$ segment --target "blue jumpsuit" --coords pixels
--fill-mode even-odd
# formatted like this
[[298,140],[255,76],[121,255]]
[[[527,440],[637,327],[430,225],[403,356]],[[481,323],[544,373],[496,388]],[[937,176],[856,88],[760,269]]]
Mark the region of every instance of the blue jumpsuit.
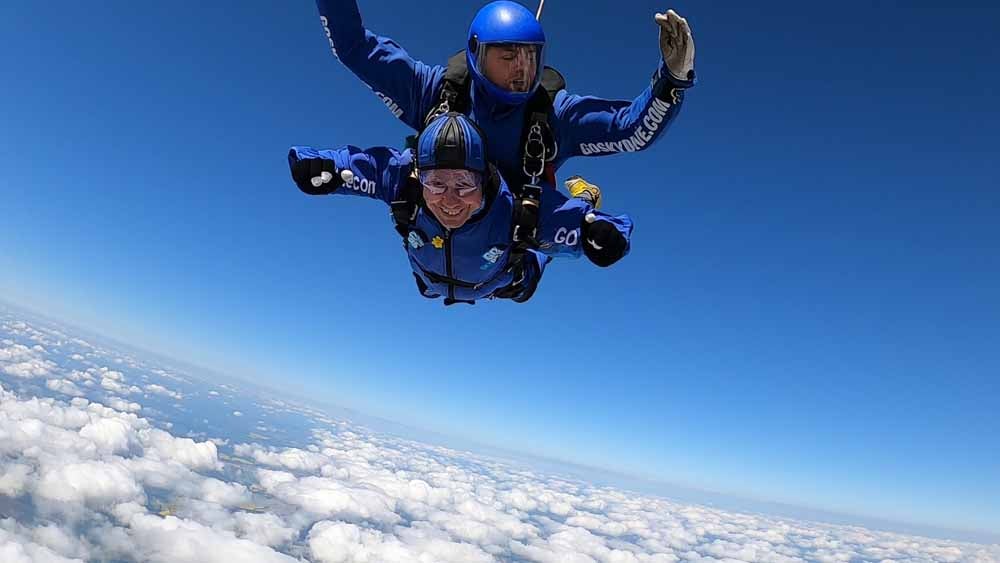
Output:
[[[580,96],[561,91],[555,97],[549,120],[558,144],[558,152],[550,170],[553,174],[568,158],[575,156],[597,156],[644,150],[657,141],[679,112],[686,88],[693,86],[693,81],[680,81],[671,76],[662,59],[648,86],[633,101],[610,100],[589,96]],[[322,23],[334,55],[376,93],[395,116],[414,129],[421,130],[426,116],[439,102],[440,87],[446,69],[441,66],[430,66],[412,58],[394,40],[378,36],[364,28],[356,0],[317,0]],[[490,157],[506,179],[520,178],[521,166],[521,134],[525,119],[525,105],[510,106],[493,103],[481,88],[473,87],[471,117],[482,130]],[[553,189],[554,177],[542,178],[542,184]]]
[[[422,205],[405,241],[405,248],[414,274],[423,295],[430,298],[444,297],[450,301],[472,301],[489,297],[516,281],[509,265],[512,250],[511,233],[514,197],[501,177],[498,187],[486,193],[484,207],[459,228],[451,230],[444,228]],[[289,161],[292,166],[299,160],[321,158],[333,161],[337,171],[350,170],[354,175],[352,181],[337,188],[333,194],[361,196],[382,200],[387,205],[397,199],[413,170],[413,158],[411,150],[401,151],[387,147],[376,147],[365,150],[352,146],[329,150],[320,150],[297,145],[289,151]],[[553,256],[579,257],[582,252],[581,228],[587,214],[594,213],[594,220],[610,222],[628,241],[633,228],[632,220],[626,215],[614,216],[594,210],[588,202],[555,192],[542,201],[539,226],[539,251],[527,250],[523,285],[533,288],[539,281],[546,265]]]

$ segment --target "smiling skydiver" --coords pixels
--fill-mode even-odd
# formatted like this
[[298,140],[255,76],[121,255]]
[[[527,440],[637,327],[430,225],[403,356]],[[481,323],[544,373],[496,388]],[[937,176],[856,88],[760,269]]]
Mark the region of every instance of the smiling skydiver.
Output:
[[[475,124],[465,116],[454,112],[434,118],[418,139],[416,151],[377,147],[364,150],[351,146],[325,151],[299,145],[290,149],[288,159],[294,181],[301,191],[311,195],[352,195],[380,199],[390,206],[395,227],[400,235],[421,294],[429,298],[444,297],[446,305],[486,298],[508,298],[521,303],[528,300],[533,294],[549,260],[554,256],[578,257],[582,252],[598,266],[609,266],[628,254],[632,223],[628,216],[612,216],[595,209],[589,197],[568,198],[555,191],[538,209],[522,208],[494,166],[487,161],[485,143]],[[527,242],[517,242],[512,235],[521,227],[527,230],[521,238]],[[526,220],[523,214],[537,214]]]
[[[375,35],[364,27],[356,0],[317,0],[321,20],[334,55],[375,92],[397,118],[421,132],[431,116],[451,110],[470,115],[483,131],[491,157],[516,193],[524,185],[555,187],[555,172],[569,157],[606,155],[647,149],[660,137],[680,111],[686,89],[694,85],[694,42],[687,22],[672,10],[653,16],[659,30],[660,61],[648,87],[631,102],[568,94],[560,75],[544,66],[545,34],[535,15],[516,2],[494,1],[479,10],[469,29],[465,53],[452,57],[448,66],[431,66],[413,59],[393,40]],[[543,198],[555,189],[544,189]]]

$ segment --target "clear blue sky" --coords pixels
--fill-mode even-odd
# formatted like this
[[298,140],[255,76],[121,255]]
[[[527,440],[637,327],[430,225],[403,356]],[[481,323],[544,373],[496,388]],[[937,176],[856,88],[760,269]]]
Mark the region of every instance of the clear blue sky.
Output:
[[[384,206],[365,200],[305,197],[291,183],[284,158],[288,145],[400,144],[407,130],[329,54],[312,1],[291,2],[8,2],[0,4],[0,272],[0,297],[172,355],[417,426],[519,450],[717,490],[877,517],[980,530],[1000,530],[1000,193],[995,27],[1000,8],[988,3],[866,2],[830,4],[679,1],[673,5],[694,27],[700,81],[667,137],[645,153],[569,162],[561,172],[583,174],[604,187],[608,210],[630,212],[637,224],[632,255],[610,270],[597,270],[584,260],[556,262],[530,305],[490,303],[448,309],[418,296]],[[670,6],[653,1],[612,2],[551,0],[545,8],[550,57],[576,92],[630,98],[645,86],[658,58],[653,12]],[[367,24],[431,63],[459,49],[478,1],[361,2]],[[515,331],[527,331],[535,344],[517,349]]]

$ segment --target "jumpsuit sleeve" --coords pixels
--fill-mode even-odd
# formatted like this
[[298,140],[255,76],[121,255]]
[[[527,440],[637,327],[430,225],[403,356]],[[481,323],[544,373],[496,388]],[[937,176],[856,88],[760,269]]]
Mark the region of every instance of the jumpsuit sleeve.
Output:
[[[381,200],[388,205],[393,201],[412,169],[412,159],[408,150],[402,152],[390,147],[374,147],[365,150],[349,145],[335,149],[317,149],[306,146],[295,146],[290,149],[288,156],[289,164],[293,171],[293,177],[297,165],[304,161],[322,160],[332,162],[334,169],[331,187],[336,186],[330,193],[334,195],[362,196]],[[350,170],[351,174],[347,175],[350,181],[346,181],[341,173],[346,170]]]
[[677,116],[683,104],[685,89],[693,85],[693,81],[679,81],[670,74],[662,60],[649,85],[634,100],[612,100],[595,97],[570,94],[563,91],[556,95],[554,109],[560,140],[560,150],[567,150],[566,156],[600,156],[626,152],[635,152],[648,148],[658,140]]
[[445,69],[440,66],[430,66],[414,59],[399,45],[391,39],[376,35],[364,27],[356,0],[316,0],[321,22],[332,52],[346,67],[366,84],[394,115],[415,130],[422,130],[425,117],[437,103],[436,97]]
[[[590,203],[578,198],[568,198],[560,192],[553,190],[544,190],[541,204],[538,239],[541,246],[539,250],[548,256],[557,257],[579,258],[583,253],[583,225],[588,214],[593,214],[594,222],[608,222],[629,242],[633,229],[633,222],[628,215],[611,215],[602,211],[594,210]],[[626,245],[626,255],[629,250]]]

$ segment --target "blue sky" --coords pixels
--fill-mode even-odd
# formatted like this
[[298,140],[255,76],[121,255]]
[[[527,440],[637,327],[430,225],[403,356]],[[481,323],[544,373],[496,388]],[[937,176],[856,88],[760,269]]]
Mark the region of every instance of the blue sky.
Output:
[[[1000,7],[887,2],[823,5],[676,2],[694,29],[700,82],[668,135],[645,153],[569,162],[561,173],[579,173],[603,186],[608,210],[631,213],[637,225],[632,255],[610,270],[598,270],[585,261],[553,263],[537,296],[525,307],[500,302],[448,308],[418,297],[384,208],[368,200],[304,197],[290,181],[284,156],[289,145],[400,145],[408,131],[328,53],[313,2],[7,3],[0,6],[0,32],[9,46],[0,53],[0,296],[151,349],[409,424],[498,446],[718,491],[875,517],[975,530],[1000,530],[1000,211],[994,30]],[[550,61],[566,75],[573,92],[630,98],[645,86],[657,60],[654,2],[551,2],[545,6]],[[459,49],[478,3],[426,0],[420,4],[361,1],[366,23],[430,63]],[[527,333],[534,344],[517,348],[516,330]]]

